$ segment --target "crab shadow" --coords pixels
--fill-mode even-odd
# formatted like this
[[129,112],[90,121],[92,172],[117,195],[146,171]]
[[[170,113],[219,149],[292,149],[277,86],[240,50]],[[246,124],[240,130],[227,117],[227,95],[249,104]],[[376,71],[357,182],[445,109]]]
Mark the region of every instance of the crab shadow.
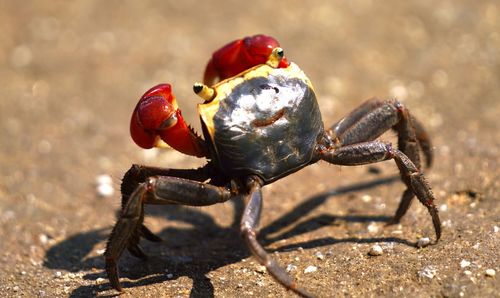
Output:
[[[192,281],[191,289],[178,288],[175,282],[166,285],[175,292],[184,291],[190,292],[190,297],[214,297],[214,288],[210,280],[209,273],[224,266],[238,262],[251,255],[240,236],[238,228],[244,205],[243,200],[235,200],[231,203],[234,210],[232,222],[229,226],[221,226],[209,215],[196,208],[188,208],[180,206],[157,206],[147,209],[149,216],[163,217],[170,221],[178,223],[175,227],[168,227],[158,234],[164,241],[160,243],[140,242],[150,257],[147,261],[141,261],[124,253],[120,260],[120,274],[122,278],[122,285],[126,288],[155,284],[186,277]],[[301,222],[302,218],[332,197],[338,196],[398,181],[398,177],[394,176],[346,186],[330,190],[308,198],[289,212],[268,225],[261,228],[259,235],[260,242],[266,246],[281,240],[310,232],[338,221],[355,222],[387,222],[391,218],[386,216],[337,216],[324,213]],[[55,245],[47,251],[44,266],[53,269],[66,270],[71,272],[90,271],[82,278],[91,281],[93,285],[80,286],[71,293],[71,297],[105,296],[111,292],[109,284],[95,285],[98,278],[107,279],[105,272],[94,268],[105,268],[102,256],[88,257],[94,249],[95,245],[106,240],[111,229],[98,229],[74,235]],[[416,244],[396,237],[362,238],[341,238],[326,237],[279,247],[274,251],[288,251],[300,247],[307,249],[348,242],[355,243],[394,242],[410,246]]]

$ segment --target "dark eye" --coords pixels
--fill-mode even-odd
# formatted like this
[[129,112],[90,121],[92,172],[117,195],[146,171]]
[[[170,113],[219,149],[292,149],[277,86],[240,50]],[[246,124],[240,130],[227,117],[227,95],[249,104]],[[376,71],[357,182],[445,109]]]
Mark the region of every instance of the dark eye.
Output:
[[259,86],[262,90],[272,89],[277,93],[279,93],[279,89],[278,87],[274,87],[267,84],[263,84]]

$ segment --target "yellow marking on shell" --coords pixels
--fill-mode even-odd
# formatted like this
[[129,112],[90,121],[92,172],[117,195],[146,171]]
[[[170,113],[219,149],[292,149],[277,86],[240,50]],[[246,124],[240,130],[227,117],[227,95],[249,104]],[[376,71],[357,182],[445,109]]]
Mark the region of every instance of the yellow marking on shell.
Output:
[[254,78],[263,77],[267,77],[271,75],[279,75],[286,76],[289,78],[297,78],[305,82],[313,91],[314,89],[310,80],[298,66],[294,63],[292,63],[286,68],[275,68],[266,64],[262,64],[249,69],[234,77],[229,78],[218,83],[211,87],[216,91],[216,96],[211,101],[200,104],[198,104],[198,112],[206,126],[212,141],[214,141],[215,132],[214,121],[214,117],[219,108],[220,102],[228,97],[238,85]]

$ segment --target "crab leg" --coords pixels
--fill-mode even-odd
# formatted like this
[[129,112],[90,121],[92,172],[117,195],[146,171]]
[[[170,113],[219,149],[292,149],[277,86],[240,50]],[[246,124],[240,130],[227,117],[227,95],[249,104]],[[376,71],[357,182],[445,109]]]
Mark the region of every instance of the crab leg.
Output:
[[384,143],[380,141],[372,141],[363,143],[349,145],[335,149],[320,151],[318,153],[319,158],[333,164],[350,166],[357,165],[369,164],[386,160],[393,159],[399,168],[402,179],[412,193],[416,195],[420,202],[427,207],[428,211],[431,215],[436,235],[436,243],[441,236],[441,225],[437,209],[434,203],[434,196],[426,180],[420,171],[410,159],[403,153],[400,150],[392,148],[391,143]]
[[[163,168],[146,166],[134,164],[125,174],[122,180],[121,189],[122,198],[121,207],[124,209],[131,195],[140,183],[144,183],[148,177],[155,176],[169,176],[188,179],[202,182],[209,179],[209,164],[197,169],[167,169]],[[145,225],[141,224],[139,236],[142,236],[150,241],[157,242],[161,242],[161,238],[152,233]]]
[[249,193],[247,199],[248,201],[242,217],[240,229],[242,235],[252,253],[257,259],[259,263],[266,267],[268,271],[278,282],[299,295],[305,297],[313,297],[303,289],[297,286],[295,282],[286,272],[265,250],[258,242],[257,237],[257,228],[262,208],[262,202],[261,183],[258,178],[250,178],[248,183]]
[[[140,258],[147,258],[138,244],[141,236],[144,236],[152,241],[149,237],[158,238],[142,225],[144,217],[144,204],[179,204],[193,206],[206,206],[226,201],[232,198],[233,194],[229,189],[182,178],[163,176],[154,176],[146,178],[144,183],[140,183],[136,189],[132,193],[129,198],[125,200],[123,209],[108,241],[105,253],[106,271],[112,287],[119,291],[123,290],[118,280],[117,261],[125,248],[129,250],[131,254]],[[154,169],[148,168],[154,172]]]
[[[331,127],[329,134],[334,139],[335,147],[340,147],[357,143],[371,141],[375,139],[390,128],[394,129],[398,134],[398,144],[399,150],[409,157],[415,166],[420,169],[419,146],[424,154],[427,166],[431,166],[433,154],[432,156],[430,139],[423,127],[415,118],[410,115],[408,110],[398,100],[390,100],[384,101],[374,98],[364,103]],[[413,191],[409,188],[404,191],[396,212],[389,224],[398,223],[407,211],[414,197]]]
[[[337,141],[340,146],[369,141],[374,140],[388,130],[392,128],[398,133],[398,143],[399,149],[403,152],[420,168],[417,144],[422,149],[428,168],[432,163],[432,155],[430,138],[421,124],[411,115],[406,107],[397,100],[387,100],[385,101],[375,98],[368,100],[338,122],[331,126],[330,131],[330,135]],[[379,125],[372,125],[376,123]]]

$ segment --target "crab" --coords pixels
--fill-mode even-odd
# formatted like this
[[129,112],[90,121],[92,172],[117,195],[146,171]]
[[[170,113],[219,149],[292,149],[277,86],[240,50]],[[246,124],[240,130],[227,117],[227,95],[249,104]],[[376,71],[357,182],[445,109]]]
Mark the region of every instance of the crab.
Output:
[[[166,144],[181,153],[207,159],[206,165],[197,169],[172,169],[133,165],[124,176],[121,187],[122,207],[118,220],[111,233],[105,252],[105,267],[111,286],[117,290],[122,291],[118,276],[117,263],[125,248],[134,256],[144,259],[147,257],[139,245],[141,238],[157,242],[162,240],[143,224],[145,204],[176,204],[194,206],[206,206],[225,202],[240,197],[246,197],[246,206],[241,219],[240,232],[252,254],[279,283],[301,296],[312,297],[310,293],[297,284],[258,242],[258,223],[262,208],[262,187],[319,161],[346,166],[364,165],[393,159],[399,169],[401,178],[406,187],[391,223],[398,223],[408,209],[414,196],[427,208],[432,220],[437,242],[441,235],[441,225],[433,193],[421,170],[421,154],[427,166],[432,164],[431,142],[421,123],[414,118],[402,103],[394,99],[387,100],[369,99],[329,128],[324,126],[312,83],[299,66],[287,60],[282,49],[274,38],[263,35],[256,35],[231,42],[214,53],[205,70],[203,83],[195,83],[192,90],[204,100],[198,106],[203,136],[199,135],[185,122],[169,84],[160,84],[150,89],[140,99],[131,117],[130,130],[133,140],[142,148],[160,147]],[[398,148],[377,139],[391,128],[398,134]]]

